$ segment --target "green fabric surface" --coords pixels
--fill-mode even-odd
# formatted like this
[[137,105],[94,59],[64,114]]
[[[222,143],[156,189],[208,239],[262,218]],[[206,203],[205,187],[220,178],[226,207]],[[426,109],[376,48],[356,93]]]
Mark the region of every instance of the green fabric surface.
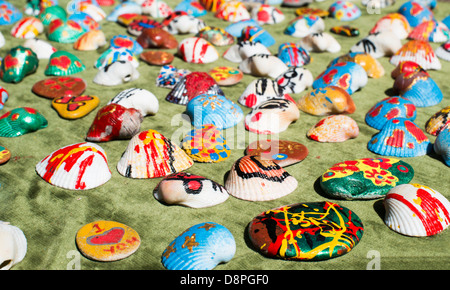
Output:
[[[352,95],[357,108],[351,116],[358,124],[360,132],[357,138],[340,143],[320,143],[307,139],[306,132],[322,118],[301,112],[299,120],[279,135],[280,139],[297,141],[307,146],[310,155],[302,162],[285,168],[298,180],[298,188],[292,193],[280,199],[262,202],[243,201],[231,196],[226,202],[210,208],[198,209],[164,205],[153,198],[152,191],[161,178],[142,180],[123,177],[116,171],[116,165],[128,144],[128,140],[112,141],[98,144],[106,151],[112,177],[106,184],[88,191],[70,191],[50,185],[37,175],[34,168],[38,162],[52,152],[64,146],[83,141],[97,111],[118,93],[127,88],[137,87],[149,90],[159,98],[160,109],[156,115],[145,117],[140,130],[154,129],[177,142],[189,128],[181,120],[185,107],[164,101],[169,89],[157,87],[154,83],[161,67],[147,65],[141,61],[139,66],[140,78],[130,83],[111,87],[100,86],[91,82],[98,71],[92,65],[107,47],[91,52],[75,51],[70,44],[52,43],[57,49],[71,52],[78,56],[87,67],[85,71],[76,75],[87,81],[85,94],[96,95],[101,99],[99,107],[84,118],[73,120],[61,119],[51,105],[51,101],[35,95],[31,90],[33,84],[45,78],[44,71],[48,61],[41,60],[37,71],[18,84],[0,83],[11,95],[0,114],[21,106],[33,107],[42,113],[49,122],[48,128],[16,138],[0,138],[0,143],[12,152],[11,160],[0,167],[0,220],[7,221],[21,229],[27,237],[28,250],[24,260],[13,268],[17,270],[63,270],[69,268],[77,252],[75,235],[82,226],[100,219],[121,222],[135,229],[141,237],[141,246],[135,253],[123,260],[112,262],[97,262],[81,256],[80,269],[124,270],[165,269],[161,263],[161,255],[168,244],[190,226],[207,221],[216,222],[228,228],[235,237],[237,248],[235,256],[231,261],[215,268],[222,270],[242,270],[365,269],[378,252],[381,269],[450,269],[450,233],[449,229],[435,236],[422,238],[403,236],[389,229],[383,222],[384,212],[381,199],[357,201],[333,200],[323,195],[317,180],[326,169],[341,161],[378,156],[367,149],[367,143],[377,131],[364,123],[365,114],[375,103],[389,95],[393,84],[390,74],[394,67],[386,56],[379,60],[387,72],[381,79],[369,79],[367,86]],[[245,233],[249,222],[259,213],[283,205],[324,200],[334,201],[354,211],[363,222],[365,229],[362,239],[353,250],[341,257],[320,262],[293,262],[266,258],[252,248]],[[315,77],[323,71],[331,60],[348,52],[351,46],[364,37],[382,15],[397,11],[403,1],[398,1],[395,5],[381,9],[381,14],[369,14],[357,0],[363,16],[353,22],[340,22],[332,18],[325,18],[327,32],[334,25],[348,24],[360,28],[360,36],[355,38],[334,35],[343,47],[339,53],[311,53],[313,60],[307,67]],[[245,132],[242,120],[237,126],[226,131],[227,141],[232,149],[230,159],[216,164],[195,163],[187,172],[198,174],[222,183],[235,160],[242,156],[247,144],[256,139],[256,135]],[[437,155],[401,159],[414,167],[415,175],[412,182],[429,186],[450,199],[449,169]],[[416,122],[422,129],[431,115],[450,104],[449,63],[441,60],[442,70],[429,72],[444,93],[444,100],[435,106],[418,109]],[[276,44],[268,48],[276,55],[279,43],[300,40],[282,33],[289,21],[295,17],[295,8],[280,8],[287,18],[281,24],[264,26],[276,40]],[[238,66],[221,58],[211,64],[189,64],[176,57],[172,65],[194,71],[206,71],[218,65]],[[245,75],[241,83],[231,87],[223,87],[226,96],[235,102],[254,76]],[[11,25],[0,27],[7,44],[0,49],[0,56],[4,57],[10,49],[25,42],[10,36]],[[108,40],[116,34],[126,34],[126,29],[118,24],[104,20],[99,23]],[[231,23],[216,18],[211,12],[202,17],[207,25],[225,27]],[[450,3],[439,2],[433,13],[441,21],[450,11]],[[332,1],[314,2],[309,6],[327,9]],[[17,7],[23,7],[25,0],[11,2]],[[292,95],[293,99],[298,99],[308,91]],[[178,2],[173,0],[166,2],[173,8]],[[176,39],[180,40],[190,35],[176,35]],[[228,47],[218,47],[221,55]],[[113,7],[104,7],[104,12],[109,13]],[[433,144],[436,137],[427,134]],[[60,1],[60,6],[65,7],[67,1]],[[241,106],[245,114],[251,110]],[[434,49],[440,44],[432,43]],[[45,33],[40,38],[47,39]]]

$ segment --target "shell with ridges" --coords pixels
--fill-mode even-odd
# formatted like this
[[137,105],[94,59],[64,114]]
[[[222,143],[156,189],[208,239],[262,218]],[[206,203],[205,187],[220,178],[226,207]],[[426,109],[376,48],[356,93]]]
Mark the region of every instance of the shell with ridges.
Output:
[[442,129],[448,124],[450,124],[450,106],[448,106],[444,108],[435,113],[426,123],[425,128],[426,132],[432,135],[437,136]]
[[344,115],[331,115],[321,120],[315,125],[307,132],[307,137],[313,140],[320,142],[343,142],[349,139],[356,138],[359,134],[359,128],[356,122],[351,117]]
[[297,102],[297,105],[300,110],[309,114],[314,115],[322,116],[336,114],[350,114],[355,112],[356,107],[350,95],[343,89],[339,87],[335,86],[327,86],[322,88],[318,88],[301,97]]
[[450,166],[450,126],[448,123],[440,132],[435,141],[434,145],[434,151],[443,158],[444,161],[447,166]]
[[22,230],[17,227],[12,225],[8,222],[0,221],[0,270],[8,270],[23,260],[27,252],[27,240]]
[[412,61],[416,63],[426,70],[432,69],[436,70],[440,70],[442,66],[433,49],[431,45],[426,41],[414,40],[410,40],[401,47],[396,53],[390,57],[390,63],[396,66],[403,61]]
[[408,119],[414,121],[416,117],[417,113],[415,105],[410,101],[406,99],[401,97],[396,96],[394,97],[388,97],[376,103],[367,113],[365,117],[365,120],[368,125],[376,129],[381,130],[385,123],[392,118],[396,118],[400,117]]

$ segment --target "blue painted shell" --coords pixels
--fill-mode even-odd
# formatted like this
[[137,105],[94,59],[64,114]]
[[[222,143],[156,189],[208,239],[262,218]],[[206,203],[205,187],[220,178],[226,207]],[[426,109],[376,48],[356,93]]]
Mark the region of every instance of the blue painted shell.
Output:
[[219,129],[226,129],[234,126],[243,119],[243,110],[236,104],[222,95],[216,94],[201,94],[189,101],[186,107],[186,111],[192,123],[196,127],[200,127],[207,124],[213,124]]
[[301,38],[306,36],[312,33],[316,33],[323,32],[325,28],[325,24],[322,18],[318,16],[314,15],[304,14],[306,15],[301,15],[292,20],[289,24],[284,31],[284,34],[290,35],[294,37],[298,37]]
[[388,97],[380,101],[373,106],[367,113],[365,117],[365,120],[368,125],[376,129],[381,130],[387,121],[392,119],[401,117],[413,121],[416,119],[417,112],[415,106],[412,102],[408,100],[398,96]]
[[68,20],[71,20],[76,22],[84,29],[82,30],[89,31],[95,29],[100,29],[100,25],[88,14],[87,13],[78,11],[72,14],[68,17]]
[[368,76],[366,72],[362,66],[356,63],[352,62],[340,62],[330,66],[314,80],[312,87],[315,89],[332,85],[340,87],[347,91],[350,94],[354,94],[353,93],[366,85],[368,81]]
[[197,1],[187,0],[182,0],[174,9],[174,11],[183,11],[187,13],[189,15],[191,15],[195,17],[203,16],[203,15],[207,14],[207,10]]
[[450,125],[447,125],[441,130],[436,139],[434,145],[434,151],[443,158],[444,161],[447,166],[450,166]]
[[248,26],[260,26],[256,21],[252,19],[247,19],[249,20],[243,20],[232,23],[225,28],[225,31],[231,34],[232,36],[237,37],[241,37],[243,29]]
[[126,1],[122,3],[115,6],[115,8],[111,12],[106,18],[106,20],[114,22],[117,21],[118,17],[123,14],[128,14],[133,13],[140,14],[142,13],[142,9],[141,5],[132,1]]
[[118,49],[123,48],[130,50],[134,55],[138,55],[143,52],[143,47],[133,38],[127,35],[116,35],[111,38],[110,43],[110,48]]
[[0,25],[8,25],[16,22],[21,19],[23,15],[21,11],[13,5],[7,1],[0,1]]
[[309,52],[305,49],[291,42],[287,42],[281,44],[278,48],[278,55],[277,53],[278,58],[282,60],[287,66],[292,67],[301,67],[310,63],[311,59]]
[[242,31],[241,36],[237,38],[239,42],[244,41],[258,42],[262,44],[267,47],[269,47],[275,44],[275,40],[271,34],[260,26],[246,26]]
[[427,107],[436,105],[440,103],[443,99],[443,94],[441,90],[437,84],[430,76],[426,71],[421,71],[414,73],[403,73],[396,78],[393,87],[394,91],[398,92],[400,96],[411,101],[416,107]]
[[360,17],[361,15],[361,11],[353,2],[347,1],[339,0],[331,4],[328,10],[330,14],[331,17],[333,17],[338,20],[343,21],[351,21],[356,19]]
[[374,135],[368,144],[368,149],[377,154],[385,156],[410,157],[422,156],[427,154],[431,148],[431,144],[428,138],[418,126],[412,121],[405,118],[393,118],[384,125],[380,132]]
[[229,230],[225,227],[219,224],[212,222],[205,222],[193,226],[189,228],[171,242],[162,254],[162,263],[165,268],[169,270],[213,270],[218,264],[228,262],[234,257],[236,249],[235,239]]
[[104,51],[96,61],[94,65],[95,68],[100,69],[101,69],[117,61],[129,61],[135,68],[138,67],[139,63],[136,57],[132,52],[131,50],[124,48],[108,48],[108,49]]
[[408,1],[401,5],[398,11],[398,12],[406,18],[411,27],[415,27],[417,26],[424,21],[427,21],[435,19],[434,18],[432,11],[427,7],[422,6],[419,2],[415,1]]

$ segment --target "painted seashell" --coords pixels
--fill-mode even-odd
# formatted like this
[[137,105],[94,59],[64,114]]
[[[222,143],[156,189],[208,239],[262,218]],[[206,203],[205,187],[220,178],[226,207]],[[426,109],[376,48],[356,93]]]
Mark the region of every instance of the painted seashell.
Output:
[[415,120],[417,115],[416,106],[412,102],[407,99],[397,96],[392,97],[388,97],[376,103],[367,113],[365,117],[365,122],[370,126],[380,131],[386,123],[390,120],[394,118],[404,118],[413,121]]
[[[248,231],[249,238],[255,250],[267,257],[286,260],[303,261],[316,261],[332,259],[343,255],[349,252],[359,243],[362,238],[364,230],[363,223],[356,213],[347,208],[331,202],[325,201],[321,202],[296,203],[264,211],[249,222]],[[339,232],[339,238],[335,237]]]
[[5,104],[9,97],[9,95],[8,91],[4,88],[0,86],[0,110],[3,109]]
[[76,22],[86,31],[97,30],[101,30],[100,24],[92,18],[89,14],[82,12],[76,12],[72,14],[66,19],[71,20]]
[[71,12],[68,8],[68,13],[83,12],[87,14],[97,22],[99,22],[103,20],[107,17],[107,15],[103,9],[98,5],[92,4],[94,3],[89,3],[89,1],[83,1],[79,3],[77,11],[75,11]]
[[403,62],[399,62],[399,63],[391,73],[391,77],[394,79],[395,79],[400,75],[404,72],[406,76],[407,75],[421,71],[425,71],[421,66],[416,63],[412,61],[401,61]]
[[204,72],[191,72],[180,79],[166,97],[166,100],[172,103],[183,105],[187,105],[189,101],[199,95],[204,94],[211,94],[224,95],[224,93],[220,87],[214,79],[208,73]]
[[27,239],[22,230],[16,226],[11,225],[9,222],[0,221],[0,247],[2,250],[0,254],[0,270],[9,270],[19,263],[25,258],[27,251]]
[[336,35],[341,35],[349,37],[355,37],[360,35],[360,32],[358,28],[347,25],[341,25],[339,26],[334,26],[329,30],[333,33],[338,34]]
[[160,181],[154,190],[153,195],[159,201],[167,205],[179,205],[192,208],[202,208],[211,207],[223,203],[228,199],[229,195],[225,188],[221,185],[214,181],[205,177],[182,172],[178,173],[175,173],[165,177]]
[[86,190],[98,187],[106,183],[111,177],[111,173],[108,166],[106,153],[99,145],[87,142],[72,144],[61,148],[53,152],[39,162],[36,166],[36,171],[38,175],[47,182],[52,185],[63,188],[73,190]]
[[203,38],[215,46],[225,46],[234,44],[235,40],[233,36],[223,29],[219,27],[206,26],[200,30],[199,31],[195,36],[198,37]]
[[427,186],[416,184],[403,184],[395,187],[389,191],[384,200],[385,215],[384,220],[385,224],[391,229],[396,232],[406,236],[421,237],[433,236],[447,229],[450,224],[450,203],[447,198],[437,191]]
[[14,24],[14,25],[11,30],[11,35],[16,38],[29,39],[37,37],[39,34],[43,33],[44,29],[44,26],[41,21],[37,18],[32,16],[28,16],[23,18]]
[[431,116],[428,120],[425,125],[425,128],[426,132],[434,136],[435,136],[439,135],[440,131],[448,124],[450,123],[450,106],[448,106],[443,108]]
[[22,46],[18,46],[11,49],[1,61],[0,70],[0,77],[4,82],[9,83],[18,83],[22,81],[27,75],[34,73],[37,69],[39,64],[39,60],[36,54],[30,49]]
[[67,17],[67,13],[66,10],[62,7],[58,5],[54,5],[47,7],[38,13],[37,17],[40,19],[44,26],[45,26],[49,25],[52,20],[59,18],[66,21]]
[[138,79],[140,75],[138,71],[135,67],[132,62],[127,61],[123,60],[118,60],[101,68],[95,76],[93,80],[94,83],[105,86],[114,86],[133,81]]
[[280,23],[285,20],[285,16],[281,10],[269,4],[262,4],[257,7],[251,9],[250,13],[251,19],[253,19],[260,25],[264,25],[266,24],[271,25]]
[[400,39],[396,37],[394,33],[390,31],[385,31],[375,34],[370,34],[359,41],[354,45],[350,48],[350,52],[361,52],[366,53],[371,55],[375,58],[380,58],[386,56],[392,56],[402,49],[402,44]]
[[0,118],[0,137],[17,137],[46,128],[48,126],[48,122],[43,115],[34,108],[26,107],[20,107],[11,110],[4,114]]
[[312,115],[321,116],[341,114],[350,114],[354,113],[356,109],[356,105],[351,97],[348,92],[341,88],[336,86],[327,86],[322,88],[318,88],[308,93],[303,96],[297,101],[297,105],[300,110],[307,113]]
[[185,136],[183,138],[181,142],[181,147],[194,161],[201,162],[219,162],[227,160],[230,154],[230,149],[221,131],[211,124],[207,124],[199,128],[193,129]]
[[248,20],[243,20],[232,23],[225,27],[225,31],[226,31],[235,37],[241,37],[243,29],[248,26],[260,26],[255,20],[251,19],[246,19]]
[[159,22],[149,17],[143,16],[145,15],[139,15],[141,16],[137,17],[133,20],[127,26],[127,32],[132,35],[135,36],[140,36],[142,33],[144,29],[153,28],[163,28],[162,24]]
[[143,120],[143,115],[137,110],[133,108],[127,108],[119,104],[114,103],[108,104],[99,110],[88,131],[86,136],[86,140],[92,142],[105,142],[113,140],[119,140],[130,139],[135,135],[140,132],[140,127]]
[[104,51],[96,61],[94,64],[94,67],[100,70],[118,61],[124,61],[128,62],[133,65],[134,68],[137,68],[139,66],[139,62],[136,56],[129,50],[125,48],[108,48],[108,49]]
[[236,104],[222,95],[206,94],[201,94],[189,101],[186,107],[186,112],[195,128],[208,124],[213,124],[220,130],[230,128],[234,126],[243,119],[243,110]]
[[85,65],[82,62],[77,56],[69,52],[60,50],[55,52],[51,55],[47,66],[44,73],[48,76],[64,76],[71,75],[82,72],[86,69]]
[[340,21],[352,21],[360,17],[361,15],[361,11],[357,5],[352,2],[348,1],[338,0],[331,4],[328,10],[330,14],[330,16]]
[[142,14],[147,14],[154,18],[164,18],[170,16],[174,11],[165,1],[159,0],[143,0],[141,4],[142,10]]
[[47,36],[50,41],[61,43],[73,43],[86,32],[82,27],[82,26],[75,21],[71,20],[67,20],[65,21],[58,18],[50,22],[48,26],[47,32]]
[[442,157],[444,161],[447,166],[450,166],[450,125],[446,124],[439,132],[433,146],[434,150],[434,152]]
[[203,19],[194,17],[190,15],[179,15],[173,19],[167,24],[163,28],[173,35],[196,34],[202,29],[207,26]]
[[211,0],[199,0],[199,3],[208,11],[212,12],[216,12],[218,8],[224,1],[225,0],[215,0],[217,1]]
[[430,148],[430,142],[428,138],[418,126],[414,122],[404,118],[393,118],[385,123],[380,132],[374,135],[368,143],[368,149],[377,154],[385,156],[408,157],[425,156]]
[[191,73],[191,71],[184,69],[178,69],[175,67],[171,65],[166,65],[162,66],[158,75],[156,79],[156,85],[159,87],[173,89],[178,82],[185,76],[190,73]]
[[230,86],[234,85],[238,83],[242,80],[243,76],[243,72],[238,69],[232,67],[224,66],[217,66],[219,67],[215,67],[208,71],[208,74],[216,81],[219,86]]
[[431,45],[426,41],[414,40],[410,40],[403,45],[395,54],[390,57],[390,63],[396,66],[401,62],[406,61],[411,61],[416,63],[426,70],[434,69],[435,70],[441,70],[441,64],[439,60],[436,56],[434,51]]
[[117,169],[120,174],[126,177],[133,178],[154,178],[166,176],[170,174],[180,172],[189,168],[194,164],[193,160],[177,145],[155,130],[147,130],[139,133],[132,137],[126,149],[117,165]]
[[163,29],[158,27],[150,28],[143,29],[141,34],[136,39],[137,43],[141,45],[144,49],[148,48],[152,48],[171,49],[177,48],[178,42],[176,38],[171,34]]
[[408,183],[412,180],[414,173],[412,166],[405,162],[394,158],[361,158],[363,159],[348,160],[335,164],[329,168],[321,175],[319,184],[322,190],[329,196],[350,200],[364,200],[380,198],[386,196],[389,190],[398,185]]
[[116,22],[119,15],[124,14],[131,13],[142,14],[142,6],[139,4],[135,2],[131,1],[125,1],[115,6],[113,10],[107,15],[105,19],[112,22]]
[[180,56],[185,62],[190,63],[196,63],[203,64],[210,63],[214,62],[219,59],[219,54],[215,47],[210,43],[203,38],[195,37],[189,37],[182,40],[179,44],[177,49]]
[[423,71],[420,71],[415,73],[409,74],[404,73],[399,75],[395,80],[393,87],[395,93],[399,93],[401,97],[409,100],[417,107],[424,107],[433,106],[440,103],[443,99],[443,94],[441,90],[435,81],[431,78],[427,72]]
[[329,16],[329,11],[323,9],[304,6],[304,7],[297,8],[295,11],[295,14],[298,15],[298,16],[307,14],[308,15],[313,15],[325,18]]
[[56,50],[52,45],[44,40],[36,38],[32,38],[34,39],[29,39],[24,42],[23,47],[31,49],[36,55],[39,60],[42,59],[49,59],[50,57]]
[[351,117],[344,115],[331,115],[322,119],[307,132],[307,137],[314,141],[335,143],[336,142],[343,142],[350,139],[356,138],[359,134],[359,128],[356,122]]
[[441,46],[437,47],[435,52],[436,56],[443,60],[448,61],[450,61],[450,40],[449,42],[443,43]]
[[264,45],[264,46],[269,47],[275,44],[275,40],[271,34],[266,30],[259,26],[248,26],[244,28],[243,29],[243,30],[240,37],[238,37],[238,41],[240,42],[247,41],[255,42],[259,42]]
[[312,33],[319,33],[325,31],[325,23],[321,17],[314,15],[301,15],[290,21],[288,25],[284,31],[284,35],[285,34],[295,37],[300,38],[304,37]]
[[300,143],[292,141],[282,140],[276,140],[272,139],[270,140],[258,140],[253,142],[248,145],[245,151],[245,155],[254,155],[258,156],[263,160],[270,160],[276,163],[282,167],[286,167],[297,163],[303,161],[307,157],[309,153],[308,148],[304,145]]
[[307,49],[306,49],[301,46],[291,42],[287,42],[281,44],[278,48],[278,52],[277,57],[285,64],[289,67],[301,67],[310,63],[311,61],[311,57]]
[[216,17],[223,20],[231,22],[238,22],[238,21],[250,19],[250,14],[245,6],[242,2],[238,1],[230,0],[232,1],[226,1],[222,2],[215,13],[215,17]]
[[285,94],[283,90],[279,87],[277,82],[271,79],[265,78],[261,78],[251,81],[250,83],[239,98],[238,103],[247,107],[253,108],[266,101],[272,99],[292,99],[289,95]]
[[135,109],[141,113],[143,117],[150,115],[156,115],[159,109],[159,102],[155,95],[149,91],[145,89],[139,88],[130,88],[120,92],[112,99],[107,103],[110,104],[115,103],[120,105],[126,108],[131,108]]
[[415,1],[407,1],[399,7],[398,12],[406,18],[410,26],[414,28],[424,21],[432,20],[434,18],[433,13],[428,7],[426,7],[422,6],[419,2]]
[[300,116],[299,110],[294,102],[284,99],[270,99],[254,107],[245,117],[245,128],[251,132],[259,134],[276,134],[285,131],[290,124],[298,120]]
[[373,78],[378,78],[382,77],[385,73],[385,69],[384,68],[379,61],[370,54],[366,53],[358,52],[349,53],[336,58],[329,64],[332,65],[339,62],[348,62],[346,61],[354,62],[358,64],[363,67],[366,72],[368,77]]
[[82,35],[74,44],[73,47],[75,50],[88,51],[92,51],[104,46],[107,44],[105,35],[104,34],[102,30],[91,30]]
[[441,22],[434,20],[428,20],[430,21],[425,21],[421,23],[417,26],[409,33],[408,38],[410,39],[440,43],[448,41],[449,39],[450,30]]
[[194,17],[198,17],[203,16],[207,14],[207,10],[197,1],[185,0],[183,0],[175,6],[174,11],[183,11],[190,15]]
[[294,94],[299,93],[303,91],[307,88],[311,87],[314,80],[312,74],[308,69],[301,67],[296,66],[292,66],[285,72],[276,78],[275,81],[277,82],[278,86],[285,94],[294,93]]
[[235,44],[228,48],[223,54],[223,58],[229,61],[236,63],[240,63],[244,60],[254,55],[261,54],[271,55],[271,53],[266,46],[259,42],[246,41],[242,41]]
[[219,224],[212,222],[208,222],[195,225],[185,230],[167,246],[162,255],[162,263],[165,268],[169,270],[211,270],[215,268],[220,264],[229,262],[234,257],[236,250],[236,242],[231,232],[225,227]]
[[225,183],[225,187],[229,194],[239,199],[250,201],[266,201],[278,199],[291,193],[297,188],[298,184],[297,180],[276,163],[270,160],[265,160],[258,156],[246,155],[237,160],[232,167]]
[[315,79],[312,86],[314,89],[318,88],[322,88],[328,86],[337,86],[347,91],[350,95],[364,87],[368,81],[368,77],[366,72],[362,66],[356,63],[352,62],[341,62],[330,66]]
[[412,30],[410,25],[406,18],[402,14],[398,13],[389,13],[378,20],[368,34],[374,34],[386,31],[389,31],[395,34],[398,38],[402,40],[407,38],[409,34]]
[[138,55],[143,51],[143,47],[133,38],[127,35],[116,35],[111,38],[110,43],[110,48],[115,49],[119,49],[124,48],[130,50],[134,55]]
[[289,67],[279,58],[273,55],[261,54],[256,54],[244,60],[240,63],[238,67],[244,74],[248,74],[257,77],[267,77],[275,79],[283,73],[286,72]]
[[336,53],[341,50],[341,46],[337,40],[330,34],[325,32],[321,32],[319,33],[312,33],[306,36],[299,41],[297,45],[311,52],[325,52]]
[[0,1],[0,25],[7,25],[12,24],[22,19],[23,15],[21,11],[8,1],[2,1],[4,0]]

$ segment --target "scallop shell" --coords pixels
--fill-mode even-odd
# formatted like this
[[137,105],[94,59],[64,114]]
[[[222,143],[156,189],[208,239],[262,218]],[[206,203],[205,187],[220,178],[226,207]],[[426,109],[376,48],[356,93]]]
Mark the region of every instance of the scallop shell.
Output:
[[27,251],[27,240],[22,230],[19,228],[10,224],[9,222],[0,221],[0,250],[1,248],[0,257],[0,270],[9,270],[17,264],[21,262],[25,258]]
[[36,55],[31,49],[20,46],[16,46],[11,49],[2,60],[0,67],[0,77],[4,82],[11,83],[17,83],[21,82],[24,78],[30,74],[35,73],[39,65],[39,60]]
[[274,79],[276,78],[286,71],[289,67],[279,58],[277,56],[264,54],[256,54],[244,60],[240,63],[238,68],[245,74],[248,74],[257,77],[269,77]]
[[406,236],[423,237],[435,235],[446,229],[450,224],[450,203],[442,194],[435,190],[426,186],[418,184],[404,184],[394,187],[389,191],[384,200],[385,213],[384,222],[389,228],[396,232]]
[[450,124],[450,106],[448,106],[436,112],[432,117],[431,115],[430,119],[426,122],[425,128],[426,132],[432,135],[437,136],[442,129],[448,124]]
[[430,21],[425,21],[421,23],[412,30],[408,36],[409,39],[412,39],[431,42],[440,43],[448,41],[450,32],[448,28],[441,22],[434,20],[428,20]]
[[254,55],[259,54],[264,54],[271,55],[271,53],[266,46],[259,42],[249,41],[241,41],[229,47],[223,54],[223,58],[234,63],[240,63],[244,60]]
[[361,15],[361,11],[357,5],[350,1],[348,1],[338,0],[331,4],[328,10],[330,14],[330,16],[340,21],[352,21],[360,17]]
[[298,187],[298,181],[286,171],[276,163],[271,160],[264,159],[259,156],[246,155],[238,159],[233,165],[225,183],[225,187],[230,195],[243,200],[254,201],[265,201],[278,199],[291,193]]
[[0,117],[0,137],[18,137],[28,133],[34,132],[47,127],[48,126],[48,122],[44,116],[39,112],[33,108],[27,107],[19,107],[7,112]]
[[102,30],[91,30],[82,35],[74,44],[73,47],[75,50],[88,51],[92,51],[104,46],[107,44],[105,36]]
[[211,124],[206,124],[200,128],[192,130],[185,136],[183,138],[181,147],[194,161],[201,162],[220,162],[226,160],[230,155],[230,149],[221,131]]
[[425,71],[421,66],[416,63],[412,61],[401,61],[391,73],[391,77],[394,79],[395,79],[400,75],[403,73],[405,73],[407,75],[421,71]]
[[404,98],[397,96],[393,97],[388,97],[376,103],[367,113],[365,117],[365,120],[368,125],[376,129],[381,130],[387,121],[393,118],[397,118],[399,117],[414,121],[417,115],[416,106],[410,101]]
[[223,203],[228,199],[229,195],[225,188],[221,185],[214,181],[205,177],[182,172],[180,173],[175,173],[165,177],[160,181],[154,190],[153,194],[156,200],[168,205],[179,205],[192,208],[204,208],[214,206]]
[[134,108],[127,108],[115,103],[113,103],[105,106],[99,110],[87,133],[86,140],[93,142],[104,142],[114,140],[129,139],[131,138],[140,131],[140,127],[143,120],[142,114]]
[[238,103],[249,108],[253,108],[258,105],[268,100],[277,98],[278,99],[287,99],[287,94],[284,94],[282,89],[279,87],[277,82],[271,79],[265,78],[260,78],[254,80],[249,83],[244,91],[238,100]]
[[390,59],[390,63],[396,66],[403,61],[411,61],[416,63],[426,70],[434,69],[435,70],[440,70],[442,66],[433,49],[431,45],[426,41],[414,40],[410,40],[403,45]]
[[159,102],[155,95],[149,91],[145,89],[139,88],[130,88],[120,92],[112,99],[106,104],[116,103],[126,108],[131,108],[135,109],[140,112],[142,116],[154,115],[158,112],[159,108]]
[[431,20],[434,18],[433,13],[429,8],[422,5],[417,1],[407,1],[399,7],[398,12],[399,13],[405,17],[409,24],[413,28],[417,26],[421,23],[425,21]]
[[197,37],[188,37],[179,42],[178,48],[178,52],[181,57],[185,62],[190,63],[201,63],[205,64],[207,63],[211,63],[219,59],[219,54],[215,47],[205,39]]
[[48,26],[47,32],[47,36],[48,40],[60,43],[73,43],[86,32],[76,21],[72,20],[64,20],[59,18],[55,18],[57,19],[52,20]]
[[407,157],[413,157],[426,155],[431,144],[428,138],[418,126],[414,122],[404,118],[393,118],[385,123],[380,132],[374,135],[368,144],[368,149],[377,154],[386,156]]
[[132,138],[117,165],[117,169],[120,174],[126,177],[135,178],[151,178],[162,177],[174,173],[180,172],[192,166],[194,162],[186,153],[169,139],[168,139],[155,130],[147,130],[137,134]]
[[304,48],[299,45],[292,42],[287,42],[281,44],[278,49],[277,57],[284,63],[289,67],[301,67],[310,63],[311,61],[311,57],[307,49]]
[[315,15],[311,15],[307,14],[308,15],[301,15],[290,21],[288,25],[284,31],[284,35],[285,34],[295,37],[300,38],[304,37],[311,33],[316,33],[321,32],[325,30],[325,24],[324,20],[320,17]]
[[441,90],[437,84],[430,76],[426,71],[419,71],[419,72],[404,74],[406,73],[401,74],[396,77],[393,87],[394,93],[398,93],[402,97],[409,100],[417,107],[427,107],[436,105],[440,103],[443,99],[443,94]]
[[398,13],[389,13],[378,20],[374,26],[370,31],[369,34],[374,34],[385,31],[390,31],[394,33],[399,39],[406,39],[411,31],[412,30],[410,25],[406,18],[402,14]]
[[51,44],[44,40],[36,38],[32,39],[29,39],[25,41],[23,46],[32,50],[36,55],[39,60],[42,59],[49,59],[50,57],[56,50]]
[[385,69],[384,68],[379,61],[370,54],[361,52],[352,52],[354,53],[349,53],[336,58],[331,62],[329,66],[339,62],[345,62],[347,61],[354,62],[362,66],[370,78],[378,78],[382,77],[385,73]]
[[320,142],[343,142],[349,139],[356,138],[359,134],[359,128],[357,124],[351,117],[344,115],[331,115],[321,120],[315,125],[307,132],[307,137],[313,140]]
[[238,1],[230,0],[231,1],[226,1],[222,2],[215,13],[215,17],[226,21],[233,22],[238,22],[238,21],[250,19],[250,14],[245,6],[242,2]]
[[335,86],[326,86],[328,87],[319,88],[314,90],[303,96],[297,101],[297,105],[300,110],[309,114],[314,115],[320,116],[340,114],[350,114],[355,112],[356,108],[355,104],[349,93],[343,89],[339,87]]
[[84,71],[86,68],[80,59],[75,55],[69,52],[60,50],[55,52],[51,55],[47,66],[44,72],[46,76],[63,76],[72,75]]
[[313,52],[325,52],[336,53],[341,50],[341,46],[337,40],[330,34],[325,32],[318,33],[312,33],[306,36],[300,40],[297,44],[298,46],[302,47],[308,51]]
[[398,52],[402,47],[402,43],[400,39],[396,37],[394,33],[390,31],[384,31],[376,34],[371,34],[363,38],[350,48],[350,52],[360,52],[367,53],[371,55],[375,58],[380,58],[386,56],[392,56]]
[[35,17],[29,16],[23,18],[14,25],[11,30],[11,35],[16,38],[29,39],[35,38],[36,37],[44,31],[44,26],[42,22],[37,18]]
[[170,243],[164,251],[162,255],[162,263],[165,268],[169,270],[212,270],[220,264],[229,262],[234,257],[236,250],[236,242],[231,232],[225,227],[219,224],[212,222],[206,222],[192,226],[187,229]]
[[264,102],[253,108],[245,117],[245,126],[248,131],[260,134],[277,134],[286,130],[290,124],[298,120],[300,116],[299,110],[294,102],[284,99],[272,99]]
[[440,132],[435,140],[434,147],[434,149],[435,153],[441,156],[447,166],[450,166],[450,126],[448,123]]
[[95,188],[107,182],[111,177],[111,172],[108,166],[106,153],[99,145],[88,142],[83,142],[69,145],[61,148],[53,152],[39,162],[36,166],[36,173],[40,176],[47,182],[55,186],[72,190],[86,190]]
[[86,13],[82,12],[76,12],[72,14],[66,19],[71,20],[72,20],[76,22],[86,31],[97,30],[101,29],[99,23]]

